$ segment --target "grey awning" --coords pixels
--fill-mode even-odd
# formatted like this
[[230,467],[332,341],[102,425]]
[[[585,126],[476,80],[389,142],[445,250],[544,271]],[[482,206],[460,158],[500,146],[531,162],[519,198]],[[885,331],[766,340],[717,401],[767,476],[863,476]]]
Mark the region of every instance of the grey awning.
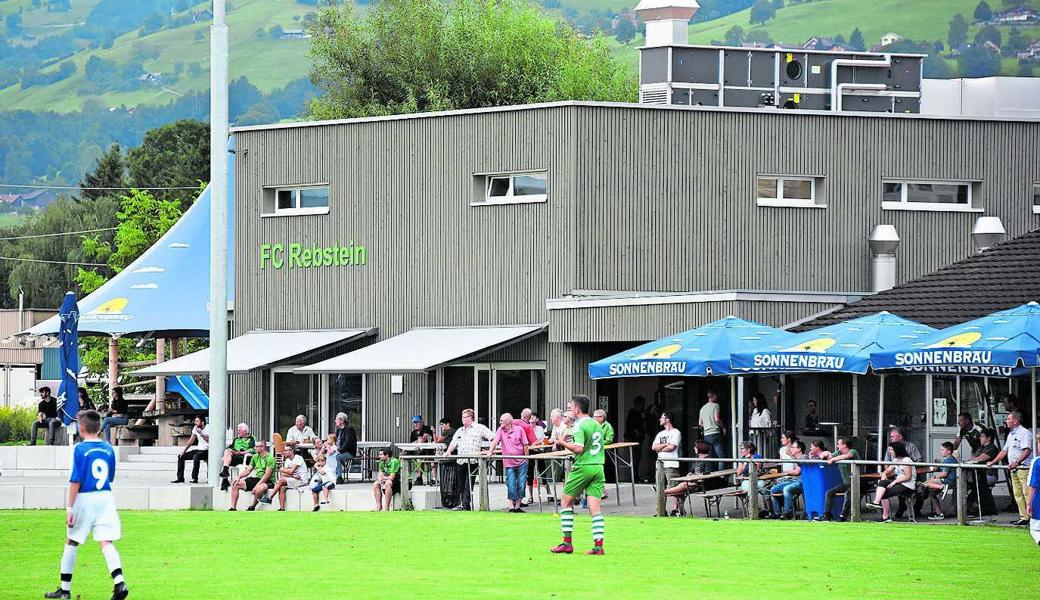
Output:
[[530,325],[481,326],[467,327],[420,327],[360,349],[311,365],[295,369],[298,373],[422,373],[452,363],[463,362],[540,333],[546,330],[547,323]]
[[[227,370],[229,374],[239,374],[313,353],[366,336],[376,334],[376,328],[362,329],[277,331],[251,331],[227,341]],[[209,374],[209,350],[206,349],[132,372],[131,376],[149,377],[188,374]]]

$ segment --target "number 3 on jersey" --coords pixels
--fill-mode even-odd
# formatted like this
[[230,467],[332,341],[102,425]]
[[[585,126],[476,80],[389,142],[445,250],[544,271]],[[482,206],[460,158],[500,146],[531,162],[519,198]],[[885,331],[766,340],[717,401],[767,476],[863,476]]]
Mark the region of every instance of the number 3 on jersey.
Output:
[[95,486],[97,490],[101,490],[107,483],[109,476],[109,468],[108,463],[104,460],[99,458],[92,461],[90,469],[92,475],[95,480]]
[[598,431],[592,434],[592,442],[590,448],[590,455],[594,456],[598,454],[603,449],[601,441],[602,437],[602,433]]

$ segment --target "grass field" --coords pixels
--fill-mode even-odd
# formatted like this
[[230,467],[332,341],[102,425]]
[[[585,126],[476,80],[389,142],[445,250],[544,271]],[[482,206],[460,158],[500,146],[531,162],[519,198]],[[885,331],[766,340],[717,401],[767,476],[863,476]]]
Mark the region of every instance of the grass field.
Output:
[[[872,598],[1040,598],[1040,553],[1021,529],[890,524],[818,524],[797,522],[673,519],[608,517],[605,557],[551,555],[547,550],[558,541],[558,521],[555,515],[486,513],[325,513],[127,512],[122,514],[124,537],[119,546],[132,599],[234,599],[258,597],[441,598],[558,598],[564,600],[632,598]],[[56,587],[65,516],[62,511],[0,511],[0,538],[6,551],[0,565],[0,599],[33,598]],[[81,550],[72,592],[84,599],[107,598],[112,584],[96,544],[90,542]],[[591,546],[587,514],[576,518],[576,549],[582,553]]]
[[0,216],[0,228],[15,226],[24,221],[25,215],[14,213],[2,213]]

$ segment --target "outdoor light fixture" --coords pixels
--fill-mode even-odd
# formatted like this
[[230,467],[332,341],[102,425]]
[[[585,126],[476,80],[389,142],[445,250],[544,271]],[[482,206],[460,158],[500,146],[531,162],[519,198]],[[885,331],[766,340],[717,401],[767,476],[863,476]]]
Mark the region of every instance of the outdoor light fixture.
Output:
[[1006,232],[1004,227],[1000,218],[995,216],[984,216],[977,219],[972,229],[971,234],[972,240],[978,252],[982,252],[991,247],[1004,240],[1006,236]]
[[893,225],[883,224],[872,227],[868,238],[868,242],[872,256],[871,262],[872,290],[876,293],[894,287],[896,279],[895,251],[900,243],[900,239]]

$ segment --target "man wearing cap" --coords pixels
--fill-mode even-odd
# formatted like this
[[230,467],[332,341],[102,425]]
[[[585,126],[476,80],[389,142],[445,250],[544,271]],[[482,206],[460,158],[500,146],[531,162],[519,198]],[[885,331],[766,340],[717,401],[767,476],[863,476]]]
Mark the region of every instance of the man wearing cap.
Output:
[[[410,434],[409,442],[414,443],[418,443],[423,444],[433,442],[433,432],[431,428],[424,423],[422,415],[415,415],[412,419],[413,428]],[[417,472],[418,473],[414,485],[423,485],[424,464],[420,462]],[[423,450],[415,452],[422,455],[433,454],[430,450]]]

